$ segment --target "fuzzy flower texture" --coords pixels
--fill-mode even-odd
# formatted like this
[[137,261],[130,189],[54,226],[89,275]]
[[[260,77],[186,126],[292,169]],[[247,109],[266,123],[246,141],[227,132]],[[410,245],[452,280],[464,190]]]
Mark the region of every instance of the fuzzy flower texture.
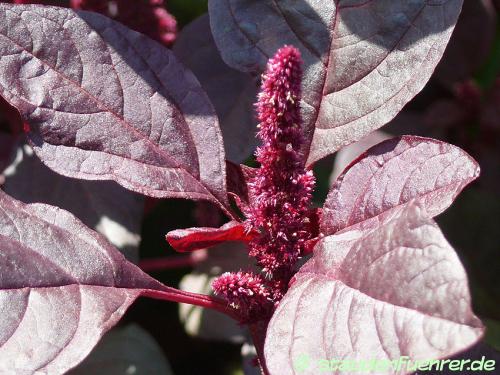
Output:
[[263,144],[256,150],[256,157],[260,165],[255,175],[249,182],[250,206],[245,210],[247,230],[259,233],[249,244],[249,255],[255,258],[262,271],[261,275],[249,272],[226,273],[214,281],[213,286],[215,293],[224,296],[232,306],[239,308],[247,323],[268,318],[288,288],[288,284],[296,270],[296,263],[304,252],[307,241],[312,238],[310,227],[310,209],[315,180],[311,171],[305,169],[301,149],[304,143],[300,110],[302,63],[299,51],[291,46],[283,46],[268,63],[266,72],[262,77],[262,85],[256,106],[258,114],[259,128],[258,136]]

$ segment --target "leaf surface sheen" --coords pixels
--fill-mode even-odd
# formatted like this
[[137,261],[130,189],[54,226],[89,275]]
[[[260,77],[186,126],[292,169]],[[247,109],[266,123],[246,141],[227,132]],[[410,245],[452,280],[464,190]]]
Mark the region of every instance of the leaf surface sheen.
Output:
[[77,364],[87,355],[103,334],[115,324],[139,295],[148,290],[168,290],[164,286],[144,273],[125,258],[99,234],[89,229],[68,212],[45,204],[23,204],[0,191],[0,312],[2,316],[0,323],[0,372],[21,374],[44,373],[63,373]]
[[320,224],[322,233],[328,235],[355,225],[365,226],[371,220],[382,222],[387,212],[399,206],[407,205],[413,200],[417,200],[423,204],[431,217],[438,215],[451,205],[453,201],[463,188],[479,176],[479,165],[466,153],[458,147],[433,139],[414,136],[401,136],[382,142],[366,151],[348,166],[333,185],[324,205]]
[[144,36],[114,21],[95,13],[59,8],[0,4],[0,94],[19,110],[30,126],[29,138],[38,156],[52,169],[65,176],[94,180],[114,180],[130,190],[154,197],[170,197],[213,200],[223,206],[227,203],[223,144],[215,112],[207,96],[192,73],[179,63],[172,52]]
[[301,50],[304,66],[302,111],[308,143],[305,150],[308,165],[359,139],[390,121],[424,86],[442,56],[460,12],[463,0],[408,0],[404,1],[382,0],[373,1],[357,0],[320,1],[312,0],[266,0],[262,1],[242,0],[214,0],[209,3],[210,19],[214,37],[225,61],[231,66],[244,71],[259,73],[263,71],[268,59],[284,44],[292,44]]
[[[412,204],[394,209],[382,225],[375,226],[370,230],[358,229],[326,237],[316,245],[314,256],[299,270],[294,282],[275,312],[268,327],[265,346],[266,362],[271,374],[295,374],[294,363],[304,356],[310,360],[310,366],[300,374],[318,374],[318,360],[325,359],[369,360],[373,358],[396,361],[404,355],[416,360],[426,360],[447,357],[471,346],[479,340],[484,330],[480,321],[472,312],[466,274],[457,256],[436,225],[421,206]],[[410,372],[387,369],[386,374],[402,374]],[[350,371],[337,370],[336,374],[350,374]]]
[[[307,363],[305,374],[317,374],[322,360],[396,360],[406,355],[414,360],[427,360],[451,356],[475,344],[482,336],[484,328],[472,310],[467,277],[458,257],[432,218],[447,208],[463,188],[479,175],[479,167],[471,157],[457,147],[433,139],[411,136],[403,136],[384,141],[369,149],[350,164],[332,186],[320,218],[320,238],[314,249],[313,257],[300,268],[270,321],[266,335],[265,359],[271,374],[294,374]],[[382,373],[401,374],[411,372],[386,369]],[[351,374],[350,370],[336,368],[336,374]]]

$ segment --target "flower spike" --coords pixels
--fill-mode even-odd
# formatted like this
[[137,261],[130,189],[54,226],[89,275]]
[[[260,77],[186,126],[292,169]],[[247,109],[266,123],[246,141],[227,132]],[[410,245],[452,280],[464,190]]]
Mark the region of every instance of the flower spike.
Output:
[[311,238],[307,229],[309,209],[315,182],[312,172],[304,169],[303,156],[300,151],[304,141],[301,128],[302,122],[300,111],[302,64],[300,53],[294,46],[283,46],[268,63],[257,104],[258,117],[260,128],[258,136],[262,142],[256,153],[257,160],[261,165],[255,177],[249,181],[249,190],[255,201],[246,212],[248,227],[260,231],[260,236],[250,243],[250,255],[255,257],[264,271],[278,278],[289,278],[294,266],[302,252],[305,242]]
[[234,307],[239,310],[243,322],[254,322],[268,318],[287,290],[289,282],[295,271],[295,265],[306,249],[308,241],[312,238],[310,208],[315,181],[312,171],[305,169],[303,156],[300,151],[304,143],[300,110],[302,66],[300,52],[292,46],[283,46],[268,63],[266,72],[262,77],[261,91],[256,105],[258,114],[259,126],[258,138],[262,141],[262,146],[257,149],[256,157],[260,165],[253,177],[249,179],[248,188],[250,204],[244,208],[244,212],[247,218],[245,225],[248,233],[255,233],[249,243],[249,255],[256,259],[265,276],[246,272],[226,273],[215,280],[212,286],[216,294],[221,295]]

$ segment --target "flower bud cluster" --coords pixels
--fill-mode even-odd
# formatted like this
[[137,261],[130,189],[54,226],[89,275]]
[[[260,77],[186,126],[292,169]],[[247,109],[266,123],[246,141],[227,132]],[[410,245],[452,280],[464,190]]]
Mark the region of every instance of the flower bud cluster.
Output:
[[229,303],[233,307],[239,310],[241,314],[241,322],[243,323],[251,321],[260,320],[268,317],[272,310],[271,294],[264,281],[261,276],[250,272],[244,272],[240,271],[235,273],[227,272],[218,277],[212,284],[215,294],[223,296]]

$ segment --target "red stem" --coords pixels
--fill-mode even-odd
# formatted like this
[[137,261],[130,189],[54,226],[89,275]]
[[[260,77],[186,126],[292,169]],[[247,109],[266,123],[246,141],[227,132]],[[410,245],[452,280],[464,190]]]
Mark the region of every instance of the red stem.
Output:
[[264,354],[264,343],[266,335],[267,327],[268,322],[261,322],[263,321],[250,325],[249,328],[253,343],[256,349],[260,367],[263,375],[270,375],[269,371],[266,364]]
[[194,252],[184,256],[176,256],[146,259],[140,261],[139,266],[143,271],[147,272],[151,272],[187,267],[192,267],[198,264],[202,261],[206,259],[206,252]]
[[196,293],[188,292],[169,287],[164,290],[153,290],[149,289],[144,291],[141,296],[143,296],[160,300],[182,303],[213,309],[229,316],[234,319],[239,321],[240,317],[236,309],[229,306],[226,301],[219,298]]

